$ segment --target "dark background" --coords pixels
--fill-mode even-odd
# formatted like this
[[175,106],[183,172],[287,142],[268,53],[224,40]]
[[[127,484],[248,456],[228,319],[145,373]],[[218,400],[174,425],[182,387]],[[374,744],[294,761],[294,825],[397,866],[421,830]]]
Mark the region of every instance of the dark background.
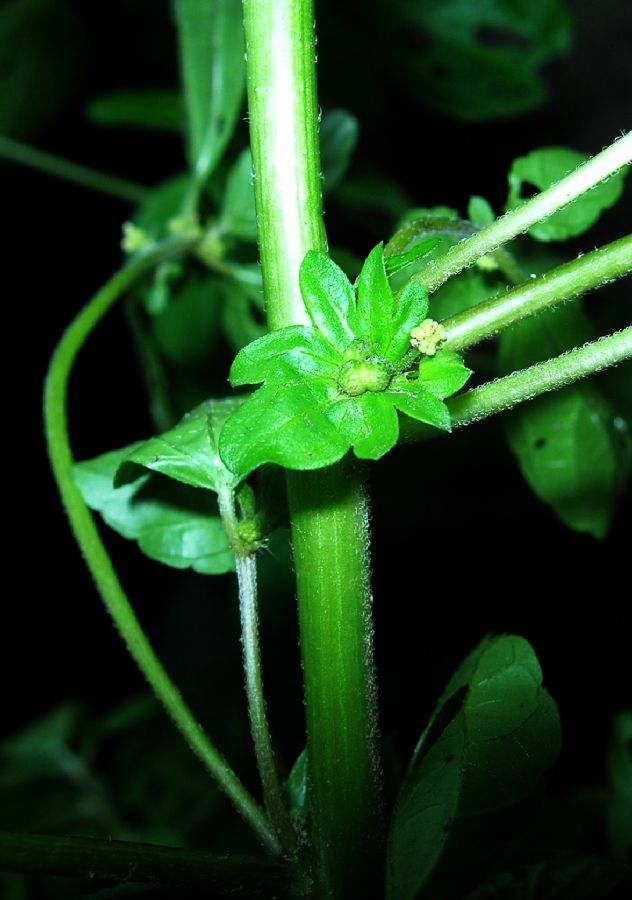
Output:
[[[376,639],[384,729],[404,751],[410,748],[455,664],[487,632],[515,631],[532,641],[561,714],[565,749],[555,775],[559,786],[601,781],[611,714],[630,704],[630,503],[623,505],[605,542],[567,531],[530,493],[504,443],[498,422],[492,421],[452,439],[399,450],[373,468],[373,508]],[[74,545],[48,471],[42,435],[40,396],[47,360],[65,324],[119,264],[120,223],[131,214],[125,204],[2,162],[0,178],[4,226],[5,393],[5,578],[2,661],[5,696],[1,730],[9,735],[69,697],[79,700],[96,716],[145,687],[106,615]],[[343,106],[360,116],[361,136],[353,165],[372,164],[394,173],[417,205],[448,204],[463,208],[471,193],[483,193],[499,209],[505,197],[505,173],[512,158],[540,145],[562,144],[593,154],[630,126],[632,12],[626,2],[571,2],[577,28],[573,55],[545,69],[553,99],[541,110],[515,121],[458,125],[415,104],[397,84],[381,81],[380,47],[343,80],[335,76],[340,55],[353,41],[361,7],[344,9],[342,32],[324,28],[319,40],[320,99],[323,107]],[[155,3],[82,4],[81,35],[68,51],[82,55],[81,74],[64,105],[32,141],[46,150],[151,185],[186,165],[178,139],[94,128],[82,112],[91,96],[129,86],[173,85],[177,79],[174,37],[167,13],[157,15]],[[140,557],[135,548],[110,533],[106,536],[133,602],[169,672],[182,687],[219,746],[239,746],[247,728],[244,711],[234,711],[241,694],[237,612],[231,576],[209,578],[167,570]],[[115,312],[98,330],[73,375],[70,423],[77,458],[94,455],[151,433],[143,387],[122,316]],[[287,766],[302,745],[300,674],[291,581],[286,573],[280,587],[263,589],[264,664],[273,729]],[[586,249],[630,230],[630,186],[623,199],[577,247]],[[371,238],[331,206],[326,222],[335,240],[363,254]],[[283,550],[263,564],[278,574],[283,568]],[[253,785],[252,763],[245,751],[239,764]],[[612,288],[629,308],[629,284]],[[365,84],[380,83],[373,100]]]

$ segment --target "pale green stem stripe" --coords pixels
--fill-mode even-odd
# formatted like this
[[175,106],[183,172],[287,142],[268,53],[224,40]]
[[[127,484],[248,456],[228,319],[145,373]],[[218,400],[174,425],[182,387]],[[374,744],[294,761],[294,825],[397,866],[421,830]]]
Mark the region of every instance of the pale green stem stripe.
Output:
[[23,165],[50,175],[125,201],[136,205],[146,197],[149,189],[135,183],[56,156],[4,136],[0,135],[0,156],[15,163]]
[[632,270],[632,234],[620,239],[539,276],[499,296],[493,298],[441,322],[448,334],[444,349],[461,351],[520,321],[627,274]]
[[[632,325],[620,331],[546,361],[488,383],[447,400],[451,415],[453,428],[459,428],[506,410],[548,392],[562,388],[580,379],[632,358]],[[441,434],[437,430],[403,416],[400,423],[400,442],[405,443],[421,441]]]
[[314,24],[312,3],[305,0],[243,0],[246,37],[248,102],[261,264],[265,289],[267,319],[271,330],[290,324],[311,325],[300,294],[298,274],[301,262],[308,250],[326,250],[326,239],[322,222],[322,196],[318,136],[318,114],[314,53]]
[[425,285],[430,294],[449,279],[481,258],[548,217],[571,202],[632,161],[632,132],[622,137],[555,184],[517,208],[509,212],[474,235],[455,245],[442,256],[431,262],[414,278]]
[[246,821],[254,828],[264,845],[275,853],[279,853],[279,845],[266,815],[252,798],[224,759],[208,739],[159,661],[132,609],[113,567],[93,518],[72,479],[73,458],[69,439],[67,419],[67,392],[69,377],[78,353],[92,331],[117,300],[146,272],[165,259],[181,255],[190,245],[181,239],[173,239],[160,245],[133,261],[113,276],[71,323],[54,352],[46,379],[44,399],[45,428],[51,465],[73,532],[103,600],[131,655],[188,744],[212,775]]

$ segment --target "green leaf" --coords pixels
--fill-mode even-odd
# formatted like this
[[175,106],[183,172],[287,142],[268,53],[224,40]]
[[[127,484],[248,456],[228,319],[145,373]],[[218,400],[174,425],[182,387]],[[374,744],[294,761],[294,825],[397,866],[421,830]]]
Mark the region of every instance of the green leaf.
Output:
[[234,569],[234,558],[217,511],[216,499],[207,491],[200,491],[148,473],[139,477],[133,482],[114,488],[114,477],[138,450],[140,459],[144,458],[140,452],[145,445],[137,444],[76,464],[73,471],[75,481],[87,505],[100,513],[107,524],[124,537],[136,541],[141,551],[149,558],[179,569],[191,568],[202,574],[220,574]]
[[335,377],[335,370],[340,364],[340,357],[315,329],[304,326],[297,325],[284,327],[266,334],[253,343],[243,348],[233,362],[230,373],[230,381],[234,387],[261,382],[275,375],[280,362],[291,366],[294,371],[304,374],[326,377]]
[[244,240],[253,241],[257,240],[257,226],[252,169],[251,151],[247,148],[242,152],[233,165],[228,175],[223,208],[220,221],[221,228],[233,236]]
[[432,295],[431,315],[434,319],[441,321],[468,309],[500,292],[504,287],[503,283],[497,278],[490,277],[476,268],[472,268],[455,277],[451,278]]
[[[524,477],[536,495],[552,507],[557,516],[570,528],[601,538],[606,536],[619,497],[631,470],[632,450],[628,425],[622,416],[617,415],[600,389],[599,382],[584,381],[559,391],[538,398],[512,412],[506,419],[507,438]],[[519,324],[503,333],[500,342],[500,370],[502,374],[512,372],[591,340],[592,330],[576,302]]]
[[226,421],[241,406],[242,398],[234,397],[218,400],[209,400],[192,410],[171,430],[134,446],[126,458],[122,462],[114,480],[117,487],[136,479],[139,474],[138,467],[145,468],[194,487],[207,489],[217,493],[224,488],[234,490],[241,480],[223,464],[218,452],[217,445],[221,431]]
[[410,281],[402,290],[395,302],[395,309],[393,319],[390,327],[392,335],[391,339],[384,352],[385,357],[391,361],[398,361],[410,348],[410,333],[414,327],[420,324],[427,316],[429,304],[426,290],[420,283]]
[[414,419],[447,431],[451,431],[451,423],[449,411],[445,403],[422,387],[419,382],[411,381],[404,375],[394,377],[386,393],[390,396],[395,407],[405,414]]
[[492,223],[496,217],[492,208],[488,201],[483,196],[473,195],[469,200],[467,212],[467,218],[478,226],[483,227]]
[[160,184],[149,193],[134,213],[133,222],[153,240],[158,240],[165,236],[169,220],[175,217],[180,213],[184,199],[190,186],[190,176],[181,174],[168,179]]
[[304,819],[307,813],[308,803],[308,759],[307,750],[305,747],[301,752],[297,758],[284,785],[285,791],[288,801],[289,810],[293,818],[300,821]]
[[466,367],[461,356],[457,352],[444,350],[437,352],[435,356],[422,358],[419,364],[419,378],[425,389],[438,398],[443,399],[454,394],[462,388],[472,374],[472,370]]
[[184,117],[180,98],[175,91],[152,89],[138,91],[129,90],[103,95],[91,100],[86,109],[87,117],[96,124],[105,126],[128,127],[169,131],[178,131],[183,127]]
[[607,827],[609,847],[613,856],[620,859],[629,858],[632,851],[632,711],[619,713],[614,717],[611,739],[608,750],[607,764],[609,787],[609,793],[607,809]]
[[265,332],[265,327],[261,315],[257,315],[258,306],[254,303],[250,296],[239,287],[227,285],[222,317],[222,323],[224,331],[235,351],[239,351],[248,344],[263,336]]
[[315,327],[320,331],[333,347],[343,353],[355,336],[351,326],[355,315],[355,298],[351,284],[343,272],[326,254],[316,251],[309,251],[302,262],[299,275],[301,292],[308,312]]
[[414,246],[405,252],[398,254],[384,257],[384,263],[387,275],[390,277],[408,266],[418,261],[428,254],[437,247],[440,242],[440,238],[432,238]]
[[382,354],[392,339],[391,322],[393,317],[394,303],[393,294],[386,274],[382,242],[370,252],[364,263],[357,282],[357,319],[356,334],[371,341],[375,346],[378,354]]
[[[529,233],[533,238],[544,242],[564,240],[581,234],[592,226],[599,218],[602,212],[616,203],[622,193],[625,169],[590,190],[545,220],[529,229]],[[558,181],[587,159],[587,155],[561,147],[546,147],[532,151],[527,155],[514,160],[508,175],[509,191],[506,209],[511,210],[521,205],[531,194],[523,195],[525,185],[532,186],[541,191]]]
[[392,402],[384,393],[367,393],[357,397],[347,397],[330,404],[326,410],[326,414],[346,440],[352,445],[356,456],[363,459],[379,459],[396,445],[399,432],[398,418]]
[[225,284],[213,276],[200,276],[192,272],[184,281],[180,281],[176,286],[169,285],[166,301],[161,310],[150,317],[150,322],[152,331],[157,344],[165,358],[180,367],[197,365],[206,361],[211,353],[219,332],[221,311],[225,290]]
[[387,896],[392,900],[413,900],[431,875],[449,843],[449,835],[460,820],[495,813],[519,803],[531,793],[559,753],[559,723],[556,706],[542,686],[542,673],[532,648],[523,638],[511,635],[487,638],[470,654],[448,684],[418,744],[401,788],[390,827],[387,862]]
[[203,183],[212,172],[223,153],[235,127],[244,96],[245,76],[241,3],[237,0],[174,0],[175,17],[178,30],[184,92],[188,121],[189,151],[190,164],[198,183]]
[[74,3],[61,0],[6,0],[0,6],[0,134],[24,138],[32,137],[54,121],[67,100],[75,92],[78,77],[86,55],[84,49],[86,39],[81,20],[81,13]]
[[566,5],[560,0],[532,0],[528,4],[517,0],[488,0],[484,3],[474,3],[469,0],[444,0],[440,4],[430,0],[398,0],[395,9],[388,7],[383,27],[392,29],[396,23],[401,33],[408,32],[418,36],[418,45],[412,41],[409,47],[398,45],[398,69],[404,85],[432,107],[458,119],[472,121],[513,116],[535,108],[545,99],[547,92],[539,73],[543,65],[568,50],[570,43],[570,22]]
[[324,112],[320,126],[320,142],[321,164],[323,175],[323,188],[325,194],[331,193],[342,180],[347,170],[358,139],[358,121],[352,114],[342,109],[333,109]]
[[275,378],[253,393],[225,424],[219,443],[221,457],[229,469],[243,478],[264,463],[274,463],[291,469],[306,470],[321,468],[339,461],[349,449],[349,442],[344,439],[323,412],[323,407],[329,397],[318,379],[307,381],[288,366],[278,363]]

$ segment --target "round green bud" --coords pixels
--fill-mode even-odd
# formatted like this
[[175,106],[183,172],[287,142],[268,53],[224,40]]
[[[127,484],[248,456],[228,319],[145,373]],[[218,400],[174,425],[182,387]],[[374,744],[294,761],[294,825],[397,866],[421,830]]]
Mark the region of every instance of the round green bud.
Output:
[[390,381],[390,376],[385,366],[378,362],[349,360],[339,369],[338,382],[341,389],[350,396],[358,396],[368,391],[373,392],[380,392],[386,389]]

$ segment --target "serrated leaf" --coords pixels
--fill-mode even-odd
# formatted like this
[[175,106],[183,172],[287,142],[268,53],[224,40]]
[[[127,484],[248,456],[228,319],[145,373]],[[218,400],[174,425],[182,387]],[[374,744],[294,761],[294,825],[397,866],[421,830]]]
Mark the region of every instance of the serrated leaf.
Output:
[[429,305],[427,292],[421,283],[410,281],[403,289],[396,300],[395,310],[391,326],[392,337],[384,352],[385,357],[391,361],[398,361],[410,348],[410,332],[426,318]]
[[142,552],[150,558],[179,569],[189,567],[202,574],[220,574],[234,569],[234,558],[219,516],[214,496],[208,491],[200,491],[148,473],[118,487],[114,487],[114,476],[132,455],[145,445],[137,444],[76,464],[73,470],[73,477],[87,505],[100,513],[107,524],[124,537],[136,541]]
[[387,863],[387,896],[392,900],[413,900],[427,881],[448,845],[451,828],[461,818],[487,815],[517,804],[530,794],[559,752],[559,722],[555,704],[542,686],[542,673],[532,648],[523,638],[511,635],[487,638],[466,659],[446,688],[418,744],[400,791],[390,827]]
[[299,275],[301,291],[305,305],[315,327],[320,331],[333,347],[343,353],[355,336],[352,327],[355,316],[355,299],[353,289],[345,274],[326,254],[316,251],[309,251],[302,262]]
[[472,374],[472,370],[466,367],[461,356],[457,352],[444,350],[437,352],[435,356],[422,358],[419,364],[419,378],[425,389],[435,396],[441,399],[451,396],[462,388]]
[[224,487],[232,491],[241,479],[228,469],[221,460],[217,447],[220,434],[225,422],[241,406],[242,398],[235,397],[207,401],[190,412],[171,430],[134,446],[126,458],[122,460],[114,482],[117,487],[137,479],[142,469],[148,469],[194,487],[207,489],[219,493]]
[[367,393],[357,397],[346,397],[327,406],[326,414],[346,440],[352,445],[356,457],[364,459],[379,459],[389,451],[396,444],[399,433],[398,417],[392,402],[384,393]]
[[342,180],[347,170],[358,139],[358,122],[355,116],[343,109],[332,109],[324,112],[320,126],[320,146],[321,164],[323,175],[323,189],[325,194],[331,193]]
[[451,422],[449,410],[444,402],[424,389],[418,382],[411,382],[404,376],[398,376],[393,379],[389,388],[386,393],[390,396],[395,407],[405,414],[414,419],[447,431],[451,431]]
[[169,131],[179,131],[184,123],[184,116],[180,98],[176,92],[167,90],[148,89],[139,91],[135,90],[125,90],[96,97],[89,102],[86,111],[87,117],[96,124],[105,126],[128,127]]
[[229,172],[226,185],[226,190],[221,218],[221,227],[234,236],[244,240],[253,241],[257,240],[257,226],[252,169],[252,157],[250,151],[247,147],[239,156]]
[[[565,240],[583,233],[597,221],[603,211],[616,203],[622,193],[625,169],[597,185],[545,220],[530,228],[528,233],[534,238],[544,242]],[[562,147],[545,147],[533,151],[527,155],[514,160],[508,175],[509,191],[506,210],[514,209],[526,200],[523,196],[524,184],[534,186],[541,191],[558,181],[587,159],[587,155]]]
[[410,44],[412,49],[398,46],[398,69],[404,86],[422,96],[428,105],[458,119],[472,121],[514,116],[538,106],[546,97],[546,89],[538,71],[544,63],[559,56],[569,48],[571,31],[568,12],[561,0],[532,0],[527,4],[518,0],[490,0],[484,3],[473,3],[468,0],[444,0],[440,4],[429,0],[399,0],[396,6],[397,14],[390,8],[383,27],[399,27],[423,36],[423,45]]
[[[536,495],[552,507],[556,514],[568,527],[601,538],[606,536],[618,499],[632,468],[632,449],[628,424],[613,409],[597,383],[585,381],[538,398],[512,412],[506,419],[507,438],[524,477]],[[500,342],[500,370],[504,375],[591,340],[592,330],[577,302],[521,323],[504,332]]]
[[185,101],[188,123],[189,163],[198,183],[203,183],[211,173],[222,155],[235,127],[244,96],[245,80],[242,15],[242,4],[236,0],[174,0],[174,8],[179,40]]
[[392,339],[391,322],[393,316],[394,302],[393,294],[386,274],[382,243],[379,243],[366,258],[357,281],[357,321],[356,332],[357,336],[366,338],[374,344],[378,353],[381,355]]
[[332,377],[340,363],[340,357],[315,329],[304,326],[296,325],[275,330],[264,335],[253,343],[248,345],[241,350],[231,366],[230,381],[234,387],[261,382],[275,375],[280,362],[289,365],[297,372],[318,377]]
[[221,457],[230,470],[243,478],[262,464],[273,463],[292,469],[303,470],[317,469],[337,462],[349,450],[349,443],[343,438],[321,410],[328,399],[325,390],[319,390],[319,381],[306,381],[290,368],[279,362],[276,377],[254,392],[225,424],[219,443]]

